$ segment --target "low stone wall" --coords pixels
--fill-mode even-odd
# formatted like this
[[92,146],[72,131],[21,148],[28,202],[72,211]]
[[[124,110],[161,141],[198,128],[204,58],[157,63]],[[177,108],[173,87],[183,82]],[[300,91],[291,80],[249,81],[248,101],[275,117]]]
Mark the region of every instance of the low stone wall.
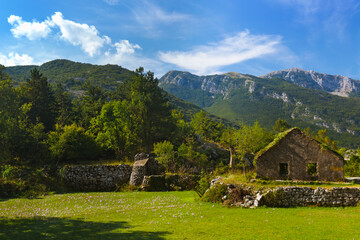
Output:
[[326,206],[330,207],[349,206],[356,206],[360,200],[360,188],[336,187],[331,188],[333,189],[326,189],[319,187],[315,189],[308,187],[280,187],[276,189],[270,190],[263,194],[257,193],[254,203],[254,205],[262,206],[264,205],[274,207],[284,207],[307,206]]
[[61,169],[59,171],[60,176],[66,185],[71,188],[75,190],[84,191],[111,191],[115,190],[118,185],[125,184],[129,184],[130,176],[132,171],[132,167],[124,164],[118,165],[97,165],[93,166],[89,165],[83,165],[65,166]]

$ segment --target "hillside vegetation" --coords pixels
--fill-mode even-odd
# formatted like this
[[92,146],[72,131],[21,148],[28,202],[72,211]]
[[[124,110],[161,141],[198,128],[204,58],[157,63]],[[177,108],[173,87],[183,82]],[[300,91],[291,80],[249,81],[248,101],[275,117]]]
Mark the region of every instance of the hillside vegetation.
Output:
[[6,73],[17,83],[23,82],[30,77],[30,70],[36,67],[40,71],[47,77],[50,83],[62,83],[64,87],[73,90],[79,90],[85,81],[90,81],[91,84],[96,84],[106,88],[114,87],[126,79],[131,78],[134,74],[133,72],[118,65],[95,65],[70,61],[68,60],[54,60],[38,66],[21,66],[7,67],[4,72]]
[[160,79],[160,86],[170,93],[180,98],[195,104],[209,112],[235,122],[243,122],[246,124],[251,124],[257,120],[263,126],[270,128],[277,119],[280,118],[285,120],[292,125],[303,128],[310,127],[312,131],[317,131],[323,128],[327,129],[330,136],[337,140],[343,145],[356,148],[360,139],[360,98],[345,98],[330,94],[325,91],[310,89],[301,87],[279,78],[259,78],[254,76],[231,73],[222,75],[198,76],[183,72],[171,71]]

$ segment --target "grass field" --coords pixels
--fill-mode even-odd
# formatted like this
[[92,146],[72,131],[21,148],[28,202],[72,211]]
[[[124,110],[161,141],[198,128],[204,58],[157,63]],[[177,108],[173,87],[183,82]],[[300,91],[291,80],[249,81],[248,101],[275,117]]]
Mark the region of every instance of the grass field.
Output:
[[138,192],[126,192],[124,193],[88,193],[60,194],[48,196],[41,199],[22,199],[0,200],[0,239],[37,239],[178,239],[360,239],[360,208],[267,208],[249,209],[227,208],[220,205],[195,201],[195,192],[164,192],[160,193]]

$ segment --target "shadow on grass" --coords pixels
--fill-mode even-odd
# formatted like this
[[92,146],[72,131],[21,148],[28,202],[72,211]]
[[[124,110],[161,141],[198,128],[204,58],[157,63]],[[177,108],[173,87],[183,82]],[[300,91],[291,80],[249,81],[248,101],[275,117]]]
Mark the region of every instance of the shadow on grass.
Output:
[[[157,232],[135,231],[131,231],[131,226],[124,222],[109,222],[105,223],[97,222],[85,221],[81,219],[55,218],[49,217],[38,217],[36,218],[18,218],[16,219],[0,218],[0,239],[5,240],[13,240],[15,239],[20,240],[24,239],[29,240],[34,239],[38,240],[43,239],[99,239],[103,240],[118,239],[153,239],[158,240],[165,239],[164,236],[170,233],[166,232]],[[116,233],[111,231],[116,230]]]

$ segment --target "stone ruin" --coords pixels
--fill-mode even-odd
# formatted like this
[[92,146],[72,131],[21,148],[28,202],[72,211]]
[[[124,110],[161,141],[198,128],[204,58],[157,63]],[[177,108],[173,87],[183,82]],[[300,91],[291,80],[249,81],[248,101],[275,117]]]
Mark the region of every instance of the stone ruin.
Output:
[[318,142],[303,133],[298,128],[294,128],[283,133],[283,136],[271,143],[255,157],[256,165],[256,172],[257,178],[272,179],[318,181],[344,181],[344,159],[338,154],[321,146]]
[[301,207],[308,206],[331,207],[339,207],[358,206],[360,201],[360,188],[350,187],[339,187],[325,188],[319,187],[315,188],[309,187],[289,186],[283,187],[278,187],[270,189],[256,189],[252,186],[227,184],[222,183],[220,178],[212,180],[211,184],[211,188],[221,185],[225,185],[227,188],[227,192],[221,199],[224,205],[228,205],[249,208],[253,208],[262,206],[273,207]]
[[138,186],[142,185],[145,176],[158,175],[163,175],[165,170],[163,166],[157,162],[154,155],[151,154],[139,153],[135,155],[135,162],[133,166],[132,171],[130,178],[130,185]]

